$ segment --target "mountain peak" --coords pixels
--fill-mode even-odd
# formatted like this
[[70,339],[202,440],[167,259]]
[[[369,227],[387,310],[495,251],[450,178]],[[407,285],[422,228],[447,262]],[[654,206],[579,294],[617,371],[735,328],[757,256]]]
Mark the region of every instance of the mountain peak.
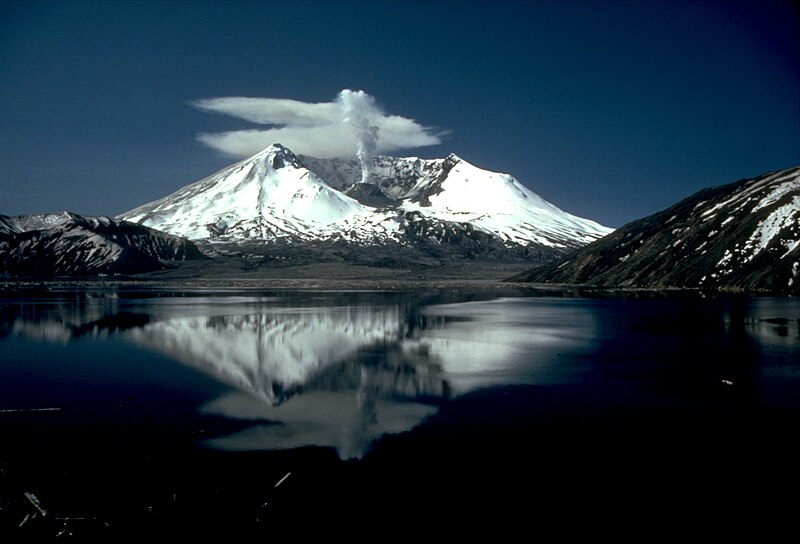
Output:
[[303,168],[303,165],[296,155],[286,147],[279,143],[275,143],[263,149],[249,160],[268,163],[275,171],[287,165],[290,165],[295,168]]
[[357,216],[367,217],[372,215],[371,209],[365,207],[346,195],[333,189],[307,168],[294,153],[281,144],[273,144],[254,155],[156,201],[141,206],[118,217],[192,239],[272,240],[278,238],[311,238],[333,234],[338,229],[330,226]]

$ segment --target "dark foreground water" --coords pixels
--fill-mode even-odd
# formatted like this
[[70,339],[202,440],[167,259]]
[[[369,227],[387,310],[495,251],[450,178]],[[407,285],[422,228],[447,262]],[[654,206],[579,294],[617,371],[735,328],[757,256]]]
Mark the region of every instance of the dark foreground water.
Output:
[[468,534],[476,527],[489,528],[498,536],[522,529],[530,535],[641,535],[704,530],[712,534],[749,527],[761,537],[797,516],[800,476],[800,303],[797,299],[644,295],[613,298],[531,297],[520,291],[347,292],[72,289],[6,292],[0,300],[0,535],[16,538],[170,536],[183,538],[328,534],[372,538],[387,534]]

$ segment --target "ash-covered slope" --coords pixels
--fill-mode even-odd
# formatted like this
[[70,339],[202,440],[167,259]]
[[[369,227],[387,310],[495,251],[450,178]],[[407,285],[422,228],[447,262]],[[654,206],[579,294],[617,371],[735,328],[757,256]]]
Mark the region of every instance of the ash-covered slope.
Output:
[[375,158],[370,183],[360,183],[360,168],[354,160],[299,158],[278,143],[259,153],[161,199],[126,212],[118,217],[208,244],[218,253],[231,253],[230,247],[246,248],[252,254],[272,248],[323,242],[362,248],[412,247],[415,252],[456,257],[505,254],[518,256],[535,255],[549,260],[569,249],[579,247],[611,231],[593,222],[572,216],[541,199],[510,176],[480,170],[453,155],[441,160]]
[[125,274],[145,272],[167,268],[169,261],[179,261],[205,258],[192,242],[139,225],[102,216],[82,216],[68,212],[55,214],[34,215],[11,217],[0,214],[0,274],[14,276],[91,276],[109,274]]
[[518,281],[608,286],[718,288],[762,289],[800,294],[800,166],[701,191],[666,210],[628,224],[605,238],[576,251],[560,260],[513,277],[509,281]]

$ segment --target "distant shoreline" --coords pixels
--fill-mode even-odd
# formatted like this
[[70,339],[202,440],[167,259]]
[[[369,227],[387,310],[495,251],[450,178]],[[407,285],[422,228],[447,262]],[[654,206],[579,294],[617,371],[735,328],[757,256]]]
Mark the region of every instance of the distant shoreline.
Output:
[[667,287],[609,287],[601,286],[512,282],[494,279],[434,279],[340,278],[172,278],[166,279],[144,278],[69,278],[39,279],[24,278],[0,279],[0,291],[13,292],[36,290],[83,289],[157,290],[174,291],[200,289],[206,290],[243,291],[281,290],[360,291],[474,290],[479,291],[515,292],[528,296],[550,296],[586,298],[624,297],[643,298],[656,298],[680,296],[703,297],[738,296],[792,296],[768,291],[747,291],[736,289],[710,289]]

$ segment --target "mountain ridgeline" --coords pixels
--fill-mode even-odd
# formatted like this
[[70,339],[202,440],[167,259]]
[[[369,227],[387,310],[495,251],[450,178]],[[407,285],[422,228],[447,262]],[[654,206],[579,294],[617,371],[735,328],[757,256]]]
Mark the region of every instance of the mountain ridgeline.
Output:
[[497,278],[507,264],[517,271],[528,264],[537,265],[507,281],[612,287],[734,289],[800,293],[800,166],[704,190],[667,209],[614,230],[568,213],[547,202],[511,176],[479,169],[453,154],[441,159],[373,157],[368,177],[362,180],[362,165],[355,159],[322,159],[297,155],[277,143],[258,153],[160,199],[127,211],[114,219],[68,213],[11,217],[0,215],[0,276],[85,276],[135,274],[172,268],[180,261],[213,258],[213,273],[208,266],[194,267],[194,273],[228,277],[241,273],[280,274],[288,267],[319,273],[320,263],[343,263],[391,272],[452,269],[473,276],[488,265]]
[[193,243],[185,239],[160,232],[141,225],[100,216],[83,216],[67,212],[62,213],[11,217],[0,214],[0,275],[11,276],[56,277],[92,276],[118,274],[133,274],[165,269],[180,261],[206,258]]
[[630,223],[602,239],[577,250],[557,261],[531,269],[510,279],[523,282],[590,285],[606,287],[683,288],[720,288],[800,294],[800,167],[794,167],[721,186],[705,189],[665,210]]
[[453,155],[440,159],[374,157],[370,178],[362,183],[360,164],[355,160],[299,157],[277,143],[250,157],[158,200],[121,214],[120,218],[193,240],[209,255],[231,255],[296,262],[311,254],[324,259],[334,253],[341,259],[392,267],[392,260],[425,262],[429,266],[460,259],[526,259],[530,262],[546,262],[608,234],[611,229],[567,213],[545,201],[509,175],[482,170]]

